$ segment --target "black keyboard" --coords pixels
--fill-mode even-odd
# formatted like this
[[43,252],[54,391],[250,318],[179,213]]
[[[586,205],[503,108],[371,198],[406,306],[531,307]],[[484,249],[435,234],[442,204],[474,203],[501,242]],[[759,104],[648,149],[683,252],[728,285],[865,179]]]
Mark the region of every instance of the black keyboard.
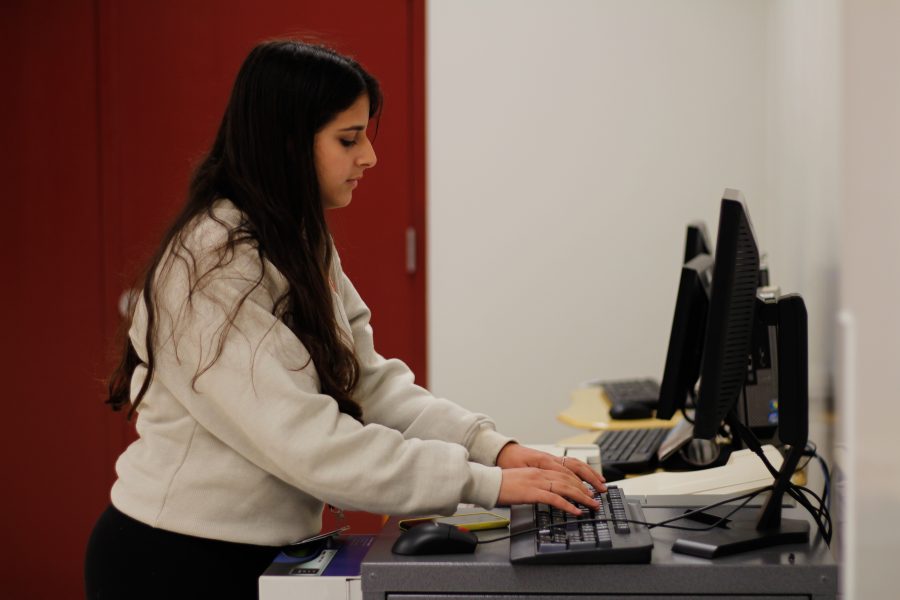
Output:
[[657,452],[662,442],[670,430],[662,428],[652,428],[648,429],[632,429],[605,431],[596,438],[595,443],[600,447],[600,460],[602,465],[615,468],[625,473],[641,472],[651,469],[655,464]]
[[643,404],[653,409],[657,408],[660,391],[660,386],[656,380],[647,378],[648,379],[635,379],[604,381],[597,382],[603,389],[611,405],[628,402]]
[[[602,503],[598,511],[578,504],[583,513],[580,518],[545,504],[512,505],[511,510],[511,522],[510,559],[511,563],[534,564],[549,564],[650,563],[653,541],[647,527],[630,521],[644,522],[645,518],[639,504],[626,501],[624,494],[617,486],[610,485],[606,493],[594,493],[594,497]],[[523,533],[527,530],[536,528],[535,532]],[[589,519],[602,519],[594,523]]]

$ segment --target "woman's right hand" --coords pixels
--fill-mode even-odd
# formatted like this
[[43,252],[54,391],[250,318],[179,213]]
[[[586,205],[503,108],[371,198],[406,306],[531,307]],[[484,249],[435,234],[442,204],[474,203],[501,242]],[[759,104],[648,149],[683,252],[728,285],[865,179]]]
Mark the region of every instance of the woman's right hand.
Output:
[[568,500],[594,508],[598,507],[599,503],[593,499],[582,482],[570,472],[565,472],[529,467],[521,468],[503,469],[500,491],[497,503],[501,505],[545,503],[580,517],[582,512]]

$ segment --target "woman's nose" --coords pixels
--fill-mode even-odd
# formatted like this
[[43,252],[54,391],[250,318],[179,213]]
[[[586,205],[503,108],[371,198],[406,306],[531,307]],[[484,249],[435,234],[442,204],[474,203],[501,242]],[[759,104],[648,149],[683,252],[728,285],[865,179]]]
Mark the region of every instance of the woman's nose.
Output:
[[370,140],[366,136],[364,150],[360,157],[358,163],[361,167],[368,168],[374,167],[377,163],[377,156],[372,145]]

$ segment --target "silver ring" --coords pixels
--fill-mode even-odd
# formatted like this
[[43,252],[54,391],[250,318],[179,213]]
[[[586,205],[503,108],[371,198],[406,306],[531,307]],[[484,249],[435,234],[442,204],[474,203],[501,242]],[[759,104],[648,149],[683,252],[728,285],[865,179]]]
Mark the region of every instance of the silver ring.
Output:
[[553,482],[551,481],[550,483],[549,490],[548,490],[551,494],[553,490]]

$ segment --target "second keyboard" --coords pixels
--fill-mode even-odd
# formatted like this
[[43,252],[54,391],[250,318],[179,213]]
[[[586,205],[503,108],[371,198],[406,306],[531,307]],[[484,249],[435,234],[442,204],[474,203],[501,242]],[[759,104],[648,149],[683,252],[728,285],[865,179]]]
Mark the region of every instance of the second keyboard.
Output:
[[595,443],[599,446],[602,465],[616,468],[625,473],[630,473],[646,471],[654,466],[658,449],[669,430],[662,428],[651,428],[649,429],[632,429],[605,431],[596,438]]

